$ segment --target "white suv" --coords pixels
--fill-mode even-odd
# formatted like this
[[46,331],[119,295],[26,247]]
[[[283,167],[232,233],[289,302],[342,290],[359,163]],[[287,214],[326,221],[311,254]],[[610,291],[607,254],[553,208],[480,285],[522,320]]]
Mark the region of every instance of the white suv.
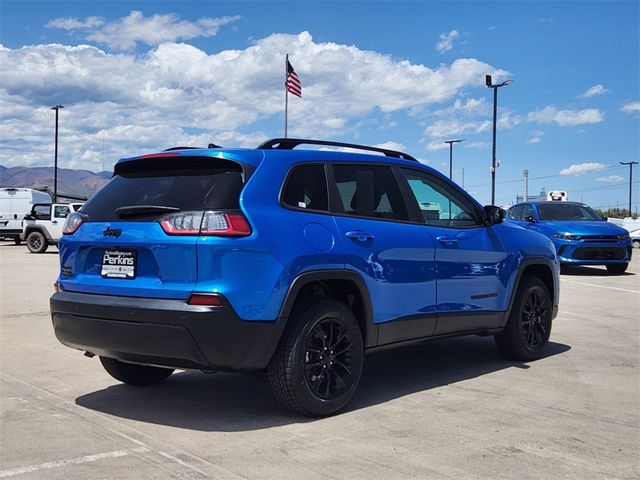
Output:
[[62,230],[67,217],[70,213],[78,211],[83,203],[62,204],[56,203],[40,203],[34,204],[31,211],[24,219],[22,223],[23,229],[21,237],[26,243],[28,248],[31,253],[44,253],[47,249],[49,245],[57,245],[58,241],[62,235]]

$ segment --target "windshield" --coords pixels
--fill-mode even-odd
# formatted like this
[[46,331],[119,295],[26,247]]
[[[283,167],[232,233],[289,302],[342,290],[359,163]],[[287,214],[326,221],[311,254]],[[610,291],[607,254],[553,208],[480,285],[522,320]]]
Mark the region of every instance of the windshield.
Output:
[[559,203],[538,204],[538,209],[540,220],[547,221],[585,221],[604,220],[592,209],[585,205],[564,203],[558,202]]

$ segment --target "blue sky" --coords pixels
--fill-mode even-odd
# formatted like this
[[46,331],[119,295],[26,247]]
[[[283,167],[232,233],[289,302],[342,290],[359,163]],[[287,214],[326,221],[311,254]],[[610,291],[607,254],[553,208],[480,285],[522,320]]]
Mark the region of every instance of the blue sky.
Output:
[[[629,169],[617,163],[640,159],[639,2],[68,2],[0,1],[0,67],[3,79],[0,83],[0,165],[51,165],[53,157],[53,114],[48,107],[61,102],[60,166],[93,170],[109,169],[117,158],[178,145],[204,145],[212,141],[226,146],[254,146],[264,139],[282,135],[284,53],[289,53],[303,85],[303,99],[291,98],[289,134],[401,148],[441,171],[448,171],[448,151],[444,139],[465,138],[454,150],[454,180],[463,184],[484,204],[490,201],[491,123],[491,90],[484,87],[484,73],[515,82],[499,91],[497,203],[508,206],[523,189],[522,170],[529,169],[529,191],[567,189],[572,200],[582,200],[596,207],[627,206]],[[634,205],[640,205],[640,190],[634,181]]]

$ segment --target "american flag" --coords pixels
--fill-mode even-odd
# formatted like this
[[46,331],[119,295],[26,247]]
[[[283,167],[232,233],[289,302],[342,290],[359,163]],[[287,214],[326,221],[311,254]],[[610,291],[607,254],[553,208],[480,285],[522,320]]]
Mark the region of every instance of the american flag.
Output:
[[285,84],[288,92],[299,97],[302,97],[302,89],[300,81],[294,69],[289,61],[287,59],[287,75]]

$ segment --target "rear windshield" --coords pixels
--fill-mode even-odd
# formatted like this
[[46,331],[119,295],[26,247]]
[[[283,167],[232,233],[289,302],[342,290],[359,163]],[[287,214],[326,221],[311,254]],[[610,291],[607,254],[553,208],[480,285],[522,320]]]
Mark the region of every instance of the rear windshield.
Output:
[[585,205],[572,204],[559,202],[558,203],[540,204],[538,206],[539,215],[541,220],[552,221],[565,221],[569,220],[580,221],[585,221],[602,220],[602,217],[589,207]]
[[131,215],[120,215],[115,210],[121,207],[147,206],[176,208],[182,211],[197,210],[239,209],[239,199],[245,177],[241,166],[235,162],[207,157],[199,158],[191,157],[186,163],[184,158],[134,160],[117,166],[113,179],[83,206],[82,212],[88,215],[88,221],[100,222],[109,221],[141,221],[154,220],[168,213],[159,211],[144,211]]

